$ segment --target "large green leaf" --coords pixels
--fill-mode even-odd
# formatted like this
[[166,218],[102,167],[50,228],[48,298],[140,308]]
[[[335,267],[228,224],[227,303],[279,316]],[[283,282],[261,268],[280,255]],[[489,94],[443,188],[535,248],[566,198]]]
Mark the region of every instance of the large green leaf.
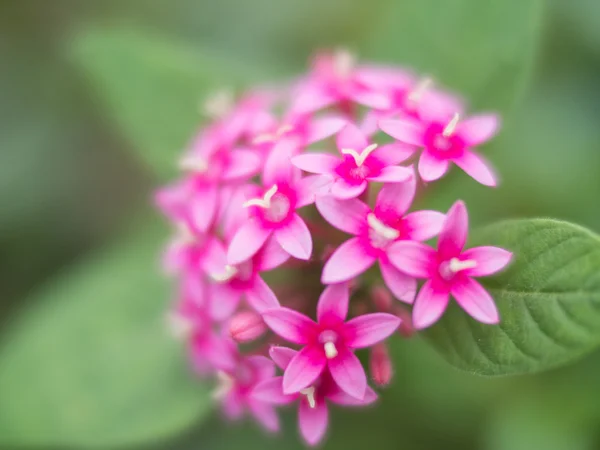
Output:
[[510,106],[529,74],[540,32],[541,0],[453,0],[440,2],[436,0],[404,1],[390,0],[378,22],[370,25],[373,31],[371,38],[365,46],[368,53],[377,57],[404,64],[431,75],[440,82],[460,91],[479,108],[491,108],[505,110]]
[[170,338],[165,326],[164,317],[169,298],[167,286],[155,267],[161,235],[154,226],[123,241],[55,281],[32,299],[30,306],[4,334],[0,354],[0,446],[29,445],[112,448],[163,438],[181,430],[198,420],[209,410],[210,403],[205,387],[193,380],[181,354],[180,346]]
[[107,29],[89,31],[75,39],[71,53],[76,64],[83,68],[97,92],[97,98],[134,146],[141,161],[145,162],[153,171],[164,177],[174,174],[176,159],[203,119],[200,113],[200,103],[217,89],[237,87],[245,81],[257,78],[256,72],[237,60],[232,61],[212,53],[193,48],[150,33],[127,29]]
[[483,282],[494,298],[500,311],[501,323],[496,326],[480,324],[469,317],[453,303],[441,321],[426,333],[429,339],[448,361],[461,369],[484,375],[505,375],[545,370],[571,361],[592,350],[600,344],[600,238],[586,229],[564,222],[544,219],[505,221],[484,229],[476,237],[476,244],[495,245],[514,251],[515,260],[506,271]]

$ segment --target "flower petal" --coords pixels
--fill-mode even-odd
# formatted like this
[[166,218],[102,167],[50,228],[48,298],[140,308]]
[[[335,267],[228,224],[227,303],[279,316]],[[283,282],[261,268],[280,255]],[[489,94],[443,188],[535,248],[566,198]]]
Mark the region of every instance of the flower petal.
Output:
[[260,424],[268,431],[273,432],[277,432],[279,429],[279,418],[277,414],[276,410],[274,406],[269,404],[251,399],[248,403],[249,408],[253,416],[257,421]]
[[508,265],[512,258],[513,254],[507,250],[497,247],[486,246],[468,249],[461,255],[461,259],[466,260],[473,260],[477,263],[476,267],[464,271],[464,274],[471,277],[485,276],[493,274],[501,270]]
[[443,176],[447,172],[449,165],[449,161],[445,159],[439,159],[426,150],[424,150],[421,155],[418,165],[418,170],[421,177],[424,181],[429,182],[437,180]]
[[217,209],[218,190],[216,185],[210,184],[195,191],[190,200],[190,212],[193,225],[195,228],[202,232],[206,232],[213,222]]
[[461,201],[457,201],[452,206],[448,212],[441,232],[438,241],[438,251],[446,258],[458,256],[462,251],[466,242],[468,233],[468,215],[466,205]]
[[307,172],[318,174],[329,174],[334,173],[336,167],[340,164],[340,160],[333,155],[321,153],[307,153],[295,156],[291,160],[292,164],[296,167]]
[[287,139],[283,138],[276,143],[271,150],[265,164],[263,172],[263,183],[268,188],[277,183],[288,183],[292,180],[294,168],[290,162],[291,157],[296,153],[298,143],[292,139]]
[[230,242],[227,254],[228,263],[232,265],[238,264],[254,256],[261,248],[271,234],[271,230],[264,228],[256,219],[250,219],[237,231]]
[[325,220],[333,226],[344,232],[355,235],[359,234],[366,223],[367,215],[371,212],[369,207],[364,203],[358,199],[340,200],[332,196],[323,196],[316,199],[316,207]]
[[380,262],[380,267],[383,280],[394,296],[400,300],[409,304],[412,304],[416,295],[417,283],[415,278],[403,273],[397,269],[388,261],[382,259]]
[[210,299],[209,303],[210,309],[210,314],[211,318],[217,321],[221,321],[231,316],[239,304],[241,297],[241,293],[227,284],[212,283],[208,285]]
[[408,180],[413,177],[414,172],[412,167],[393,166],[389,166],[383,168],[380,173],[376,176],[369,176],[368,181],[387,183],[400,183]]
[[409,237],[411,240],[424,241],[432,238],[438,235],[441,231],[446,216],[442,212],[427,210],[422,210],[411,213],[407,215],[403,219],[407,228],[410,230]]
[[331,95],[323,89],[318,86],[306,84],[300,88],[295,96],[295,100],[291,108],[292,113],[301,114],[310,113],[328,106],[335,102],[335,97]]
[[459,305],[471,316],[478,321],[487,324],[497,324],[499,321],[499,314],[493,299],[487,291],[475,280],[466,277],[452,285],[451,293]]
[[384,145],[377,148],[372,154],[374,156],[379,160],[385,163],[385,165],[392,166],[399,164],[407,159],[415,153],[416,149],[414,147],[398,142]]
[[408,275],[418,278],[427,278],[430,276],[432,267],[436,264],[436,251],[430,247],[419,242],[411,241],[396,241],[388,248],[387,255],[391,263],[395,268]]
[[359,153],[366,148],[369,144],[365,135],[357,126],[351,123],[347,123],[337,135],[336,139],[336,143],[339,150],[350,149],[354,150]]
[[287,395],[283,393],[283,376],[264,380],[256,384],[252,390],[251,395],[253,398],[266,403],[277,405],[285,405],[294,401],[297,397],[297,395]]
[[305,222],[301,219],[299,215],[294,214],[285,226],[274,231],[274,236],[277,241],[286,252],[295,257],[302,260],[309,260],[312,253],[312,238],[309,230]]
[[317,401],[314,408],[310,407],[307,401],[301,401],[298,414],[298,422],[301,435],[308,445],[313,446],[318,444],[323,438],[326,432],[328,425],[328,411],[326,403],[323,401]]
[[391,119],[384,119],[379,122],[379,126],[382,131],[396,139],[406,144],[422,147],[424,145],[423,140],[423,126],[415,121]]
[[335,197],[339,199],[350,199],[355,198],[362,194],[365,190],[367,186],[367,181],[364,181],[359,184],[354,184],[348,183],[345,179],[341,178],[337,178],[334,182],[331,187],[331,194]]
[[260,314],[261,313],[268,309],[276,308],[280,306],[280,304],[275,294],[265,281],[259,276],[255,276],[252,287],[246,291],[246,297],[248,302],[253,309]]
[[497,183],[496,176],[490,167],[489,163],[485,162],[483,158],[474,152],[470,151],[464,151],[460,158],[453,159],[453,162],[463,170],[470,176],[478,182],[486,186],[496,187]]
[[417,180],[414,174],[406,182],[400,183],[388,184],[384,185],[377,196],[375,208],[375,213],[384,213],[388,211],[393,211],[398,217],[402,217],[410,207],[415,196]]
[[255,264],[258,271],[269,271],[274,269],[285,263],[289,258],[290,256],[273,237],[266,240],[264,245],[256,255],[253,263]]
[[376,109],[383,110],[389,109],[391,105],[391,101],[389,97],[383,93],[379,92],[375,92],[370,89],[362,89],[353,91],[350,96],[355,102],[368,107]]
[[309,339],[315,331],[317,324],[306,316],[294,310],[284,307],[280,307],[267,310],[262,313],[263,319],[269,328],[279,336],[293,343],[302,345],[308,343]]
[[241,418],[244,411],[244,407],[242,398],[238,395],[230,393],[222,400],[221,404],[223,411],[224,415],[230,420],[237,420]]
[[287,347],[273,345],[269,350],[269,355],[274,362],[280,369],[285,370],[294,356],[298,353],[296,350],[291,349]]
[[329,137],[337,133],[346,125],[347,121],[341,117],[331,116],[313,119],[308,128],[306,139],[307,144],[311,144]]
[[250,178],[260,172],[261,166],[261,159],[257,153],[250,150],[238,149],[230,152],[230,162],[226,167],[222,175],[223,180],[228,181]]
[[349,395],[340,389],[337,389],[333,392],[328,395],[327,399],[336,404],[344,406],[365,406],[374,403],[378,398],[377,394],[371,387],[367,386],[364,399],[360,400],[356,398]]
[[291,394],[296,393],[309,386],[318,378],[325,368],[327,361],[324,353],[321,349],[307,346],[294,356],[285,370],[283,381],[283,390],[285,394]]
[[270,359],[264,356],[260,355],[247,356],[247,361],[249,364],[255,371],[257,375],[258,379],[269,379],[275,376],[275,372],[276,368],[274,362]]
[[325,264],[322,275],[321,281],[325,284],[332,284],[347,281],[357,276],[367,270],[376,260],[374,257],[366,253],[361,244],[359,238],[351,238],[340,246],[331,256]]
[[319,323],[326,321],[344,321],[348,313],[349,297],[350,295],[348,283],[340,283],[327,286],[320,297],[317,306],[317,319]]
[[445,290],[436,287],[432,281],[428,280],[422,287],[415,301],[413,312],[413,326],[417,329],[422,329],[428,327],[437,321],[441,317],[447,306],[449,301],[449,293]]
[[299,208],[314,203],[318,197],[329,194],[333,181],[333,177],[325,175],[315,175],[303,177],[296,183],[297,199],[296,207]]
[[339,387],[341,389],[351,396],[360,400],[364,400],[367,384],[366,375],[362,365],[354,353],[345,348],[340,350],[339,354],[334,358],[328,360],[328,366],[334,380]]
[[400,325],[401,321],[397,316],[386,313],[373,313],[359,316],[347,322],[344,329],[346,345],[351,348],[367,348],[390,337]]
[[477,146],[492,138],[496,133],[500,125],[500,120],[498,116],[494,114],[483,114],[468,118],[460,122],[459,123],[456,132],[469,146]]

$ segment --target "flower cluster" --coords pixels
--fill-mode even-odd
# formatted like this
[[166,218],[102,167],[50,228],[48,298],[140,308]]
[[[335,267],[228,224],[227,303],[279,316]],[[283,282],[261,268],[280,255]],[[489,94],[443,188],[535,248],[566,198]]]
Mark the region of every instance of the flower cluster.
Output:
[[[297,403],[300,433],[308,444],[316,445],[326,433],[329,404],[365,407],[377,399],[355,350],[368,348],[371,379],[380,387],[389,383],[393,372],[386,341],[392,335],[406,336],[439,320],[452,297],[473,319],[493,325],[500,320],[494,301],[474,278],[494,274],[509,263],[512,253],[496,247],[465,248],[468,228],[467,208],[458,200],[446,214],[429,210],[409,211],[419,187],[442,177],[454,164],[482,185],[495,186],[495,174],[474,148],[492,138],[500,124],[493,113],[466,117],[461,99],[406,71],[392,67],[356,64],[348,52],[319,53],[308,75],[283,88],[251,91],[234,102],[230,95],[218,95],[205,104],[212,121],[198,132],[180,160],[181,179],[157,192],[156,203],[177,230],[163,257],[165,268],[178,279],[177,297],[170,315],[172,329],[185,340],[195,372],[218,382],[213,395],[228,418],[236,420],[248,412],[269,431],[278,430],[277,406]],[[438,236],[436,249],[424,243]]]

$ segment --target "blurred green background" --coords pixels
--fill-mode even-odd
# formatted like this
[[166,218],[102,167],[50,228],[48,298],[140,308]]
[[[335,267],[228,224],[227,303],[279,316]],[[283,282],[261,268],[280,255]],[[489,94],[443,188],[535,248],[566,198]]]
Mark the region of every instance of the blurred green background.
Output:
[[[149,207],[152,190],[174,172],[174,159],[201,119],[197,105],[212,89],[286,78],[304,69],[313,50],[343,43],[364,58],[413,66],[463,93],[475,109],[500,110],[505,124],[497,141],[484,150],[503,178],[497,191],[480,187],[459,173],[426,190],[423,200],[430,207],[445,209],[458,197],[466,199],[474,226],[502,218],[543,216],[566,219],[600,232],[600,3],[596,0],[444,0],[299,0],[129,0],[81,1],[7,0],[0,2],[0,318],[0,446],[75,448],[261,449],[302,448],[295,430],[295,414],[284,414],[284,432],[277,438],[266,437],[254,424],[230,425],[220,422],[210,403],[206,387],[193,382],[177,344],[169,341],[162,319],[170,297],[168,285],[158,276],[156,260],[167,231]],[[600,352],[575,365],[539,375],[494,379],[480,378],[453,370],[423,342],[416,338],[395,344],[396,377],[377,408],[365,411],[336,411],[324,449],[398,449],[572,450],[600,448]]]

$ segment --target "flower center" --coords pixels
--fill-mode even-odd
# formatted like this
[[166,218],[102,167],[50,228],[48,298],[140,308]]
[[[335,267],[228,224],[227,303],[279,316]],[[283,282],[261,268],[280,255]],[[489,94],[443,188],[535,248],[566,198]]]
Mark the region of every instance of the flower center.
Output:
[[238,272],[237,268],[231,265],[225,265],[223,272],[216,274],[210,274],[210,276],[215,282],[220,283],[225,283],[229,281],[236,276]]
[[338,355],[338,351],[335,344],[338,338],[337,333],[331,330],[327,330],[322,332],[319,336],[319,342],[323,344],[324,349],[325,353],[327,359],[333,359]]
[[462,261],[457,258],[453,258],[448,261],[446,261],[440,264],[439,269],[440,276],[444,279],[448,281],[452,279],[455,275],[461,271],[477,267],[477,264],[475,260],[466,260]]
[[377,144],[371,144],[364,149],[359,153],[353,149],[342,149],[341,152],[342,154],[351,156],[355,162],[357,167],[361,167],[364,163],[367,157],[377,148]]
[[301,390],[300,393],[306,397],[308,403],[310,408],[315,408],[316,406],[315,393],[315,389],[314,385],[309,387]]
[[367,217],[367,222],[369,226],[369,238],[372,246],[379,249],[384,248],[400,236],[400,232],[397,230],[386,225],[371,212]]

